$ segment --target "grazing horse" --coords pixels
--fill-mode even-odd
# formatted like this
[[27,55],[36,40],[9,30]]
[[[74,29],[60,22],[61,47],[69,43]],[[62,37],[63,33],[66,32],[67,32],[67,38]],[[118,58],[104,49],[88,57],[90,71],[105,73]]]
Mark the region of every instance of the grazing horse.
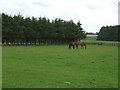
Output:
[[81,46],[81,47],[82,49],[84,45],[85,49],[87,48],[86,43],[84,42],[78,41],[76,42],[75,43],[77,50],[79,45]]
[[75,42],[72,42],[72,40],[69,44],[69,48],[70,50],[72,45],[73,49],[75,49]]

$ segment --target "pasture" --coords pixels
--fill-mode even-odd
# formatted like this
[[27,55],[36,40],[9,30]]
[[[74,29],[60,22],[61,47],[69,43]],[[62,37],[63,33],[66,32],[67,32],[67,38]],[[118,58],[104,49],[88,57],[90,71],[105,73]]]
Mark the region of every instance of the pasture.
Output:
[[5,88],[118,88],[118,48],[113,46],[92,45],[88,45],[86,50],[84,49],[77,49],[73,50],[73,49],[69,50],[67,45],[51,45],[47,46],[7,46],[3,47],[2,57],[3,59],[3,78],[2,87]]
[[96,40],[97,38],[97,36],[87,36],[86,39],[82,39],[81,41],[83,41],[87,43],[104,43],[107,44],[105,43],[110,44],[118,44],[120,42],[116,41],[102,41]]

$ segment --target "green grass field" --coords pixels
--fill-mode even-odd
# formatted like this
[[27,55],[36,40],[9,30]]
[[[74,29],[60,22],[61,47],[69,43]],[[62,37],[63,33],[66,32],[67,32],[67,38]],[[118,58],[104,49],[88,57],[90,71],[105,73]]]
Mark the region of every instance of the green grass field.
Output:
[[96,40],[97,38],[97,36],[92,36],[94,37],[86,37],[86,39],[82,39],[81,41],[83,41],[87,43],[107,43],[112,44],[110,43],[114,44],[118,44],[119,43],[120,44],[118,41],[102,41]]
[[81,48],[73,50],[69,50],[67,45],[52,45],[50,46],[7,46],[3,47],[3,88],[118,88],[118,54],[117,47],[110,46],[92,45],[88,45],[86,50]]
[[98,36],[88,37],[90,36],[86,37],[87,38],[82,40],[84,41],[96,41],[97,37]]

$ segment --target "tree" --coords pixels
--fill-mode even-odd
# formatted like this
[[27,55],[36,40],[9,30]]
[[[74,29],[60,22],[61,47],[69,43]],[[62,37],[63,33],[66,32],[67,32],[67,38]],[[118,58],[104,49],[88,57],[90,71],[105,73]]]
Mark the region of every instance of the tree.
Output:
[[3,35],[2,40],[3,38],[3,44],[11,44],[16,45],[14,44],[21,45],[26,44],[26,45],[30,44],[31,45],[50,43],[60,43],[60,42],[64,43],[66,42],[80,40],[85,38],[86,36],[85,32],[81,27],[82,24],[81,24],[79,20],[77,24],[72,21],[74,20],[66,21],[59,18],[57,18],[51,22],[50,21],[50,20],[45,17],[41,17],[37,18],[33,17],[27,17],[25,18],[20,14],[12,16],[7,15],[3,13],[2,12],[3,32],[2,30]]
[[119,29],[120,25],[115,25],[117,26],[110,26],[102,27],[99,32],[98,35],[97,40],[111,41],[119,41],[118,37],[119,31]]

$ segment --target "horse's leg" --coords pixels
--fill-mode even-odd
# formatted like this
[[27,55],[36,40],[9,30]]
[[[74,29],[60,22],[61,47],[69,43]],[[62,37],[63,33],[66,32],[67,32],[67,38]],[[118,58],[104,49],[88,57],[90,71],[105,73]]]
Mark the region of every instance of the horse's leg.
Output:
[[83,49],[83,45],[81,45],[81,49]]
[[87,47],[86,44],[84,45],[86,50]]
[[78,45],[76,45],[77,50],[78,49]]
[[69,49],[71,49],[71,45],[69,45]]
[[73,49],[75,49],[75,46],[73,44]]

